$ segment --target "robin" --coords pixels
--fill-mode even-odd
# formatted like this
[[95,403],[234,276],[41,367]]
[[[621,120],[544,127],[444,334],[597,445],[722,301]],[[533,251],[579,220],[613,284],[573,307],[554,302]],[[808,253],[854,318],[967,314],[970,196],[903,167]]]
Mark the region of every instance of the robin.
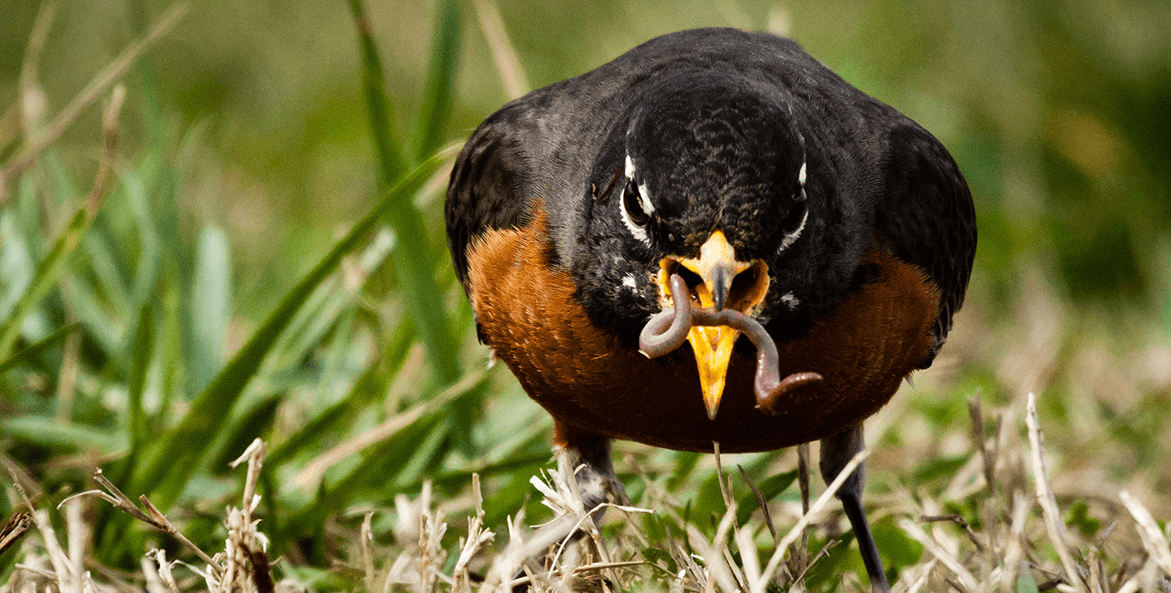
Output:
[[[589,73],[537,90],[502,107],[475,130],[456,162],[447,192],[445,218],[454,267],[476,314],[478,334],[555,420],[554,442],[569,451],[587,508],[625,497],[609,458],[612,438],[679,450],[741,452],[773,450],[821,439],[820,471],[828,484],[864,446],[862,423],[891,399],[903,378],[932,364],[963,301],[976,247],[975,213],[968,186],[950,155],[937,139],[903,114],[854,88],[787,38],[730,29],[698,29],[657,37]],[[865,471],[860,465],[837,493],[853,529],[874,591],[890,590],[861,502]]]

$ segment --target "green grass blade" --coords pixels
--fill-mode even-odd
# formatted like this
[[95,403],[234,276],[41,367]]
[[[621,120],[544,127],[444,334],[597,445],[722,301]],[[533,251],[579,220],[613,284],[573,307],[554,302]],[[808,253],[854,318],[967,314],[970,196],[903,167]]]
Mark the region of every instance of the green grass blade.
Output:
[[132,367],[128,389],[129,412],[128,417],[129,438],[132,450],[137,451],[142,443],[146,442],[146,425],[143,414],[143,395],[154,347],[154,319],[150,305],[143,305],[137,320],[138,325],[133,345]]
[[[270,435],[279,408],[286,399],[285,393],[268,394],[250,406],[225,429],[213,448],[208,466],[213,474],[221,475],[229,473],[231,469],[229,464],[241,454],[256,437],[271,440]],[[266,459],[265,465],[269,466]]]
[[397,146],[393,144],[390,124],[391,116],[390,103],[385,92],[385,81],[381,61],[372,35],[370,22],[366,16],[362,0],[350,0],[350,6],[357,28],[363,61],[363,89],[366,96],[376,152],[380,166],[380,179],[382,184],[388,184],[408,167],[405,160]]
[[[770,501],[788,488],[797,478],[797,469],[768,477],[756,484],[757,489],[766,502]],[[759,509],[760,505],[755,493],[749,492],[738,499],[737,504],[737,521],[742,525],[746,524],[750,516]]]
[[122,273],[123,262],[119,261],[123,255],[120,248],[104,225],[102,219],[98,221],[88,233],[82,244],[83,259],[92,273],[93,282],[86,280],[95,289],[94,293],[102,295],[101,303],[113,318],[124,320],[130,319],[136,309],[136,305],[130,296],[129,287]]
[[409,312],[418,330],[421,341],[426,345],[432,367],[435,371],[440,383],[449,384],[459,379],[461,372],[459,365],[459,341],[442,306],[444,300],[435,278],[435,264],[421,217],[409,202],[404,201],[390,209],[387,216],[398,237],[392,250],[398,283]]
[[[398,284],[421,339],[427,348],[430,364],[440,384],[450,384],[460,379],[459,338],[442,306],[437,306],[445,300],[435,278],[436,261],[421,215],[409,201],[403,200],[390,205],[386,212],[387,219],[397,236],[393,253]],[[389,124],[389,105],[384,91],[382,69],[361,0],[349,0],[356,23],[364,57],[364,76],[371,128],[381,166],[381,178],[385,184],[402,161],[401,154],[392,142]],[[458,41],[458,18],[456,2],[445,0],[440,22],[440,39],[436,43],[432,69],[453,65]],[[465,454],[473,454],[475,449],[471,440],[473,412],[480,398],[476,396],[462,401],[452,410],[453,426],[458,443]],[[429,84],[428,101],[450,102],[452,72],[440,72],[432,77],[436,81]],[[435,128],[434,140],[424,141],[420,148],[437,142],[446,112],[444,108],[424,114],[424,129]]]
[[25,230],[21,214],[14,208],[0,214],[0,267],[4,272],[0,277],[0,317],[6,316],[14,309],[21,296],[31,284],[36,272],[36,249],[26,237],[35,236],[39,234],[35,228],[31,233]]
[[64,269],[70,255],[77,249],[85,232],[91,225],[93,218],[84,206],[79,207],[54,242],[51,250],[39,264],[33,280],[19,299],[15,308],[0,328],[0,358],[6,357],[20,334],[21,323],[55,284]]
[[[415,483],[425,478],[451,448],[448,427],[437,426],[435,430],[430,431],[420,442],[411,449],[411,454],[395,473],[395,479],[390,484],[392,489],[400,491],[404,485]],[[371,485],[380,490],[386,490],[386,484],[379,481]],[[441,424],[446,421],[440,420]],[[363,474],[367,476],[372,474]]]
[[1023,569],[1017,580],[1017,593],[1038,593],[1038,587],[1026,565],[1022,564]]
[[78,188],[72,177],[73,172],[63,160],[60,149],[50,146],[39,158],[39,169],[43,175],[41,187],[46,193],[45,199],[47,204],[53,204],[64,208],[85,193]]
[[390,346],[385,349],[381,358],[374,361],[356,381],[346,397],[321,411],[278,445],[268,455],[265,462],[267,467],[279,467],[303,451],[311,451],[313,446],[323,447],[322,441],[340,427],[351,425],[358,414],[369,405],[380,401],[386,391],[388,380],[398,372],[407,356],[414,332],[412,328],[405,328],[401,325],[410,325],[408,319],[396,329]]
[[430,411],[374,447],[362,452],[363,459],[357,466],[335,479],[322,481],[317,499],[313,505],[300,511],[290,520],[290,524],[313,525],[321,524],[326,517],[341,510],[362,493],[368,495],[388,493],[387,483],[400,475],[405,467],[420,456],[430,456],[430,452],[423,449],[435,446],[436,434],[441,441],[450,423],[444,410]]
[[[329,479],[322,475],[317,476],[319,498],[313,506],[300,512],[291,524],[315,524],[328,515],[341,509],[361,493],[384,495],[388,491],[387,484],[394,486],[388,490],[401,492],[404,485],[415,485],[439,469],[437,463],[450,448],[451,405],[461,399],[472,397],[479,393],[487,382],[485,373],[467,376],[460,384],[449,387],[442,393],[418,406],[404,415],[416,414],[412,420],[399,427],[392,433],[383,436],[384,440],[360,452],[361,462],[346,470],[345,474]],[[296,486],[300,488],[314,488],[312,481]]]
[[48,336],[41,340],[19,351],[0,363],[0,373],[3,373],[29,360],[62,341],[72,332],[78,329],[79,323],[71,323],[58,329]]
[[197,241],[194,265],[194,276],[190,291],[191,331],[190,348],[186,367],[189,373],[188,388],[190,393],[198,393],[208,385],[223,365],[224,345],[231,313],[231,252],[227,237],[222,230],[210,226],[202,231]]
[[87,337],[100,348],[113,364],[121,370],[128,372],[129,368],[122,368],[123,336],[127,330],[123,319],[114,317],[103,305],[92,285],[75,275],[61,277],[60,284],[60,291],[62,299],[67,302],[76,317],[81,323]]
[[156,160],[152,155],[147,155],[134,173],[122,176],[122,182],[126,206],[133,215],[134,225],[133,238],[139,245],[137,263],[128,287],[134,305],[140,305],[151,301],[156,293],[156,288],[162,265],[161,243],[151,206],[152,198],[162,202],[168,201],[163,195],[166,190],[159,183],[147,181],[156,176],[152,163]]
[[5,437],[44,446],[54,446],[69,447],[76,451],[96,450],[105,454],[126,447],[126,443],[114,435],[82,424],[62,424],[51,417],[30,415],[6,419],[0,422],[0,431]]
[[[156,73],[149,53],[144,53],[138,58],[137,71],[140,82],[140,95],[142,99],[142,104],[140,109],[145,130],[149,133],[151,152],[157,154],[162,152],[162,148],[165,138],[165,129],[162,114],[162,109]],[[150,27],[147,4],[144,0],[129,2],[131,15],[136,34],[142,37],[149,33]]]
[[458,65],[460,34],[460,23],[458,5],[455,0],[443,0],[435,33],[422,110],[419,119],[419,130],[415,133],[416,153],[420,158],[436,150],[442,141],[442,132],[452,105],[454,80]]
[[136,473],[131,492],[152,492],[152,500],[164,509],[176,500],[191,476],[189,471],[204,453],[246,386],[253,379],[276,340],[311,294],[337,268],[340,263],[378,223],[388,210],[401,203],[409,203],[409,199],[449,156],[441,153],[430,158],[405,177],[369,212],[300,280],[256,331],[251,338],[193,402],[184,419],[166,434],[141,471]]
[[[329,336],[343,330],[346,318],[353,315],[355,301],[361,297],[365,282],[351,283],[354,279],[368,277],[371,271],[378,268],[390,255],[394,241],[393,233],[384,228],[378,231],[365,249],[354,258],[356,265],[351,268],[352,275],[347,275],[348,279],[335,277],[323,283],[302,307],[288,331],[275,348],[281,354],[281,360],[291,363],[319,355],[324,340],[346,343],[348,339]],[[333,361],[352,365],[352,352],[344,348],[328,348],[326,352],[334,352]],[[331,372],[338,370],[338,365],[327,363],[332,358],[327,355],[324,380],[328,383]],[[337,358],[346,359],[340,362]]]
[[[427,347],[440,381],[446,384],[458,380],[460,373],[457,361],[458,343],[442,308],[432,305],[442,301],[442,294],[434,278],[434,259],[421,215],[407,199],[388,205],[386,216],[397,237],[393,251],[399,284],[407,301],[410,313],[416,319],[422,340]],[[356,23],[363,55],[363,77],[367,100],[371,131],[374,138],[383,187],[404,167],[403,157],[393,141],[390,126],[390,104],[386,96],[382,66],[361,0],[349,0]],[[441,20],[454,20],[453,28],[458,29],[458,17],[452,13],[455,3],[450,3]],[[452,41],[436,46],[443,48]]]
[[299,453],[308,450],[315,445],[320,446],[320,437],[335,426],[352,420],[357,409],[347,398],[331,406],[319,414],[303,426],[284,441],[266,459],[266,465],[280,466]]
[[6,164],[22,145],[24,141],[24,137],[23,132],[18,133],[2,147],[0,147],[0,165]]

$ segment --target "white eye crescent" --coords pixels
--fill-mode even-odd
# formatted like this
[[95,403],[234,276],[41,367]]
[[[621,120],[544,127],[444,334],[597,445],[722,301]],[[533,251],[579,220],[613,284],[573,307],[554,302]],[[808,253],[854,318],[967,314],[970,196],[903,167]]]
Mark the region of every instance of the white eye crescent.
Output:
[[625,163],[626,182],[623,187],[621,199],[619,201],[623,222],[634,237],[644,244],[650,244],[646,233],[645,226],[649,221],[655,210],[653,205],[648,196],[645,184],[636,182],[636,172],[632,161],[628,154]]
[[643,228],[650,219],[650,215],[645,209],[643,205],[642,193],[636,183],[632,180],[628,180],[626,186],[623,191],[623,204],[624,214],[636,225]]
[[796,204],[786,213],[780,224],[781,229],[786,234],[779,248],[778,253],[784,250],[794,243],[801,234],[806,224],[808,217],[807,196],[805,190],[807,175],[807,162],[803,162],[798,174],[798,179],[800,187]]

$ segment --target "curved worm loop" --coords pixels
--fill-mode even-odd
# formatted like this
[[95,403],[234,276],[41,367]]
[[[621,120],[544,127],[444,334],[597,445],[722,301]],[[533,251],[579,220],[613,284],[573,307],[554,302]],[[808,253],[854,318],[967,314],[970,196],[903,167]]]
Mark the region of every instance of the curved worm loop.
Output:
[[802,372],[792,374],[782,380],[770,391],[762,393],[760,379],[761,369],[758,364],[756,392],[758,402],[757,407],[763,413],[769,416],[775,416],[779,411],[777,407],[779,402],[785,399],[790,392],[805,386],[820,382],[824,379],[820,374],[813,372]]
[[776,415],[780,410],[776,407],[793,390],[822,381],[824,377],[814,372],[804,372],[791,374],[782,380],[779,376],[779,355],[774,341],[761,324],[751,317],[740,312],[726,309],[718,312],[707,309],[692,310],[692,324],[705,326],[718,325],[730,326],[746,335],[757,348],[757,365],[754,386],[758,409],[768,416]]
[[[662,356],[682,346],[692,325],[692,310],[689,296],[682,298],[675,298],[676,308],[667,309],[653,316],[641,332],[639,343],[641,353],[649,358]],[[689,295],[685,281],[678,274],[670,276],[672,295]]]
[[[676,308],[665,310],[651,317],[640,335],[640,352],[650,358],[662,356],[679,348],[687,338],[689,330],[694,326],[726,326],[734,328],[747,336],[757,349],[757,367],[754,386],[758,409],[770,416],[779,412],[775,408],[779,400],[795,389],[821,381],[823,376],[812,372],[795,373],[781,380],[779,376],[779,357],[775,342],[760,323],[744,313],[730,309],[716,311],[711,308],[692,309],[689,296],[685,298],[673,298]],[[680,275],[674,274],[670,278],[672,295],[690,295],[686,283]]]

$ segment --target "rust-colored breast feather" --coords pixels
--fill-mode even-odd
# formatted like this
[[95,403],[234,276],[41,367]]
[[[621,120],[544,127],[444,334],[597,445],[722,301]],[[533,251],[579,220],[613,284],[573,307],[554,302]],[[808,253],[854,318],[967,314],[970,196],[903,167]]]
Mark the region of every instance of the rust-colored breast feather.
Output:
[[920,269],[876,248],[867,252],[866,260],[881,269],[878,278],[841,303],[833,314],[815,320],[806,338],[778,344],[782,375],[808,371],[819,372],[826,381],[794,392],[776,417],[768,417],[756,409],[752,386],[755,357],[735,353],[728,374],[725,392],[716,421],[707,419],[694,360],[689,356],[650,360],[633,349],[623,348],[613,333],[595,327],[573,295],[576,287],[567,271],[550,267],[547,257],[545,217],[540,212],[526,227],[514,230],[492,230],[475,241],[469,253],[471,300],[487,342],[513,371],[529,395],[566,427],[673,449],[711,452],[713,440],[726,452],[773,450],[833,435],[867,418],[888,402],[904,379],[927,355],[931,347],[930,330],[938,311],[938,290]]

